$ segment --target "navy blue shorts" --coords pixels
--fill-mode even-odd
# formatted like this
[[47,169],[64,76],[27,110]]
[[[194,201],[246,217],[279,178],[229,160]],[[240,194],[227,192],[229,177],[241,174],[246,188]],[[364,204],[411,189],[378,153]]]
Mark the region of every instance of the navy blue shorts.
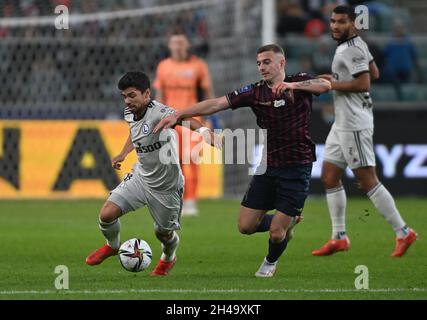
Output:
[[308,195],[311,175],[312,165],[308,165],[283,167],[267,167],[266,172],[262,175],[255,175],[252,180],[246,193],[241,203],[244,207],[260,210],[271,210],[275,209],[289,216],[298,216],[302,213],[305,201]]

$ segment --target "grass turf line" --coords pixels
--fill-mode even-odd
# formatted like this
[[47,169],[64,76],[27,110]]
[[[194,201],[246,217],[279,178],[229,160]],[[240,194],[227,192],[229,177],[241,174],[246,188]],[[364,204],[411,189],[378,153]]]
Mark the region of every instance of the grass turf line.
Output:
[[[200,201],[200,217],[182,217],[181,244],[178,254],[178,261],[170,276],[165,278],[151,278],[148,274],[154,267],[160,255],[161,248],[152,231],[153,223],[146,208],[122,217],[122,241],[134,237],[140,237],[150,244],[154,253],[152,265],[145,272],[134,274],[123,270],[116,258],[110,258],[100,266],[90,267],[83,264],[87,254],[104,243],[97,224],[97,216],[103,201],[0,201],[0,233],[2,237],[2,257],[0,265],[3,275],[0,280],[0,299],[276,299],[426,299],[427,246],[422,239],[427,230],[427,222],[424,217],[427,200],[409,198],[396,199],[398,206],[404,218],[419,234],[420,238],[402,259],[394,259],[389,256],[394,246],[394,232],[366,198],[351,198],[348,202],[347,219],[348,233],[352,242],[352,250],[327,257],[311,257],[311,250],[320,247],[330,236],[330,222],[325,201],[321,197],[308,199],[304,212],[305,220],[297,227],[295,236],[284,255],[280,259],[276,276],[271,279],[257,279],[254,274],[266,253],[268,233],[243,236],[238,233],[236,224],[239,201],[226,200]],[[70,272],[70,292],[55,291],[54,282],[57,275],[53,271],[57,265],[66,265]],[[366,265],[369,269],[370,291],[357,291],[353,285],[357,276],[354,272],[356,265]]]

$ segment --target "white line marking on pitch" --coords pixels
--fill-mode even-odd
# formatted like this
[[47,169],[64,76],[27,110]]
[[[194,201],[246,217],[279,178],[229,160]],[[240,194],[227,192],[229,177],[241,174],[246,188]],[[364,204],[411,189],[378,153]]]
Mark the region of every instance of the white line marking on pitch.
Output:
[[381,288],[377,289],[367,289],[363,290],[351,289],[255,289],[251,290],[239,289],[203,289],[199,290],[195,289],[140,289],[118,290],[41,290],[25,290],[21,291],[17,290],[5,291],[0,291],[0,295],[40,295],[63,294],[85,294],[89,295],[96,294],[117,294],[160,293],[197,293],[201,294],[206,293],[279,293],[382,293],[405,292],[427,292],[427,288]]

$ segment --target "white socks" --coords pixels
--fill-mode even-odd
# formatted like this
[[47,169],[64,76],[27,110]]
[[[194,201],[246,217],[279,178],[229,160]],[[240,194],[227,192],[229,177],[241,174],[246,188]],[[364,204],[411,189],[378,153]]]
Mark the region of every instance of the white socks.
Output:
[[[399,237],[404,237],[409,233],[409,229],[406,225],[396,207],[394,199],[387,189],[380,183],[379,183],[367,193],[367,195],[377,209],[386,220],[387,222],[391,224],[398,238]],[[340,235],[345,235],[345,222],[346,196],[344,188],[340,187],[326,190],[326,197],[332,223],[332,239],[340,239]]]
[[[108,223],[99,220],[99,227],[104,236],[107,240],[107,244],[113,249],[119,249],[120,245],[120,219],[117,219],[112,222]],[[161,243],[163,251],[162,256],[161,254],[161,259],[165,261],[171,261],[175,258],[178,245],[180,240],[178,235],[174,230],[172,237],[165,243]]]
[[395,202],[392,196],[386,188],[379,182],[375,187],[370,190],[367,194],[370,199],[379,212],[383,215],[387,222],[391,224],[398,237],[405,237],[409,231],[409,229],[406,225],[396,207]]
[[119,249],[120,245],[120,219],[117,219],[109,223],[99,220],[99,227],[104,236],[107,240],[107,244],[113,249]]
[[176,256],[176,251],[179,244],[180,239],[177,233],[174,231],[172,236],[167,243],[162,243],[162,248],[163,252],[161,256],[161,259],[167,262],[174,260]]
[[326,197],[332,224],[332,237],[330,238],[336,239],[340,239],[340,235],[345,235],[346,228],[345,225],[345,213],[347,200],[345,191],[343,186],[339,186],[341,187],[326,190]]

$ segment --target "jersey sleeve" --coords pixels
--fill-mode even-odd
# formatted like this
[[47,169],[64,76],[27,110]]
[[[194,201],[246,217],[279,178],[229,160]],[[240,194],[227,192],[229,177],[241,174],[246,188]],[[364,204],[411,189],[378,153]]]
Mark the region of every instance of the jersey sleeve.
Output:
[[[155,122],[156,124],[160,122],[163,119],[175,113],[176,111],[175,109],[168,106],[162,105],[161,105],[159,109],[156,110],[155,117]],[[177,124],[176,124],[172,127],[174,128]]]
[[369,71],[369,55],[365,54],[361,48],[353,46],[346,49],[343,53],[342,58],[343,56],[343,61],[346,66],[353,77],[356,77],[361,74]]
[[175,113],[177,111],[171,107],[165,106],[160,109],[160,114],[159,121]]
[[239,89],[227,94],[226,97],[232,110],[243,107],[249,107],[253,105],[254,99],[254,85],[252,84],[243,87]]

